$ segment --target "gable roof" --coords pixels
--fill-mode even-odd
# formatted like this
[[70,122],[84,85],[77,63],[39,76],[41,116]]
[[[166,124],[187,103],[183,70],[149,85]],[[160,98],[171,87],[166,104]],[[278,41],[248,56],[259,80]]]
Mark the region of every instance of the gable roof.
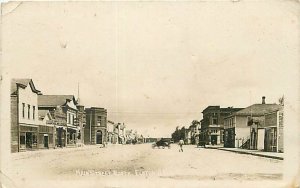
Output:
[[43,107],[54,107],[66,105],[67,101],[71,101],[73,100],[76,105],[75,97],[72,95],[39,95],[38,98],[38,106]]
[[12,79],[11,82],[11,95],[13,95],[17,94],[17,90],[18,86],[24,88],[26,88],[29,84],[32,90],[32,92],[36,93],[40,95],[42,94],[41,91],[40,91],[36,89],[32,80],[33,79],[29,79],[28,78],[24,79]]
[[264,115],[266,113],[277,110],[280,108],[280,105],[276,104],[254,104],[248,107],[233,113],[232,115]]

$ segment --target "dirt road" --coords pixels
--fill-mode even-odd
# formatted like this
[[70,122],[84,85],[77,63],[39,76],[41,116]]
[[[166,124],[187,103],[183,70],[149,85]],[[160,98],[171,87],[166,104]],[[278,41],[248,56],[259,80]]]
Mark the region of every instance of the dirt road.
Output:
[[174,145],[169,149],[152,149],[150,144],[142,144],[140,145],[110,145],[106,148],[100,148],[96,146],[88,146],[81,148],[69,148],[43,151],[39,151],[19,153],[12,154],[11,166],[5,174],[9,181],[10,186],[19,187],[64,187],[68,186],[75,187],[144,187],[147,185],[149,187],[197,187],[201,184],[207,187],[220,184],[220,186],[232,184],[233,180],[237,185],[245,185],[245,181],[250,186],[258,181],[264,183],[264,187],[277,185],[282,177],[283,162],[279,160],[263,158],[249,155],[244,155],[211,149],[195,148],[195,146],[184,146],[184,152],[178,152],[178,145]]

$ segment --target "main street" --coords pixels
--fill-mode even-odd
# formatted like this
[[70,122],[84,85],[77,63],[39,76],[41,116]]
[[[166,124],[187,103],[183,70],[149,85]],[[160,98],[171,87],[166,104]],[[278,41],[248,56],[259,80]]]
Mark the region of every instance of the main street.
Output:
[[152,149],[150,144],[141,144],[137,145],[110,145],[106,148],[102,148],[95,146],[87,146],[79,148],[69,148],[19,153],[14,153],[10,162],[11,167],[6,175],[10,179],[9,184],[18,187],[43,187],[46,185],[53,187],[65,186],[78,187],[120,187],[144,187],[150,183],[155,185],[152,187],[166,187],[167,184],[171,187],[181,187],[183,182],[187,182],[190,186],[183,187],[192,187],[194,184],[206,182],[227,182],[233,180],[240,184],[242,180],[249,183],[261,180],[265,182],[274,181],[275,183],[282,178],[283,165],[283,161],[247,155],[240,154],[212,149],[197,148],[191,145],[184,146],[184,152],[178,152],[178,145],[173,144],[171,149]]

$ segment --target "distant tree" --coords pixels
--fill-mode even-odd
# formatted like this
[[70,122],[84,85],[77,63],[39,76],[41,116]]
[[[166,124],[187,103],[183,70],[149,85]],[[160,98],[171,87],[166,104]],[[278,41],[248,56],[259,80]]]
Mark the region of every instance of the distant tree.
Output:
[[185,140],[183,139],[185,139],[185,135],[186,129],[184,126],[181,128],[180,128],[177,126],[175,130],[171,135],[171,136],[175,143],[176,142],[177,142],[181,139]]
[[284,106],[284,95],[278,99],[279,104],[283,106]]
[[195,126],[201,123],[197,120],[193,120],[191,123],[191,125],[195,125]]
[[186,128],[183,126],[180,130],[180,139],[183,139],[184,141],[185,137],[185,132]]

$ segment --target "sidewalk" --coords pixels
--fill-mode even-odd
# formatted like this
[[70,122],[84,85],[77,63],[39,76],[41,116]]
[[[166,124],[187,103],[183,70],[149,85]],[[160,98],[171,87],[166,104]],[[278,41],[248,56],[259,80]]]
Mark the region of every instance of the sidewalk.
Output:
[[280,160],[284,160],[284,153],[270,152],[265,152],[257,150],[251,150],[236,148],[214,148],[210,147],[208,148],[221,150],[225,151],[234,152],[242,154],[247,154],[257,156],[263,157],[276,159]]

